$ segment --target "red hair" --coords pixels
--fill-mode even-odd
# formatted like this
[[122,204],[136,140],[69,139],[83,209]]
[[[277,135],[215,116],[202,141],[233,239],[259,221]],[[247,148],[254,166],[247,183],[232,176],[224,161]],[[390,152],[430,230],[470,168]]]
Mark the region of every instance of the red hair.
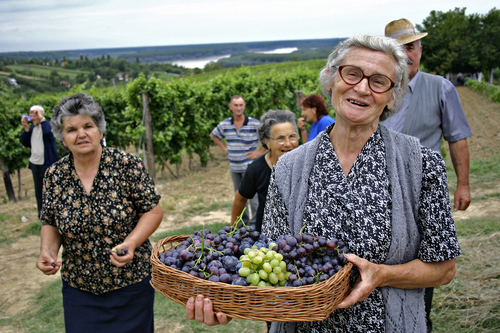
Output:
[[325,101],[321,95],[317,94],[314,94],[303,97],[300,101],[300,106],[307,108],[316,108],[316,115],[318,119],[322,117],[321,116],[330,114],[329,113]]

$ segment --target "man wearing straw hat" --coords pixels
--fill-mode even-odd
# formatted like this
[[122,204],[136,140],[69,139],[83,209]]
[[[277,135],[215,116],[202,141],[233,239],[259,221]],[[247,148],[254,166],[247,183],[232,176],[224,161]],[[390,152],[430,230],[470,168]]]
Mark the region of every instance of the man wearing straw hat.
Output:
[[[403,104],[399,112],[381,123],[390,129],[417,137],[423,145],[440,152],[442,136],[448,141],[450,154],[457,178],[457,187],[454,194],[454,210],[466,210],[471,201],[469,187],[469,154],[467,138],[471,136],[472,132],[461,105],[457,91],[451,82],[440,76],[430,74],[419,71],[420,60],[422,55],[422,47],[420,39],[427,36],[427,32],[417,33],[412,23],[405,18],[389,22],[385,28],[385,36],[397,39],[403,45],[408,58],[409,76],[409,90],[404,99]],[[433,288],[427,288],[425,297],[428,331],[432,330],[432,324],[429,318],[432,300]]]

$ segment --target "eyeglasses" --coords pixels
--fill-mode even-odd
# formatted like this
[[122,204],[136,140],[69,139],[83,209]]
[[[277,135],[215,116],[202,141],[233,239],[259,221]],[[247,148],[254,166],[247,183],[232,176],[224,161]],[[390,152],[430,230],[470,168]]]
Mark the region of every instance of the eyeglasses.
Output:
[[290,143],[297,143],[299,139],[298,134],[296,133],[290,133],[288,136],[284,135],[279,135],[274,138],[270,137],[270,139],[274,140],[277,144],[281,145],[285,144],[287,139],[288,139]]
[[370,89],[375,93],[384,93],[392,89],[396,85],[390,78],[385,75],[381,74],[375,74],[370,76],[366,76],[360,68],[354,66],[348,65],[343,66],[332,66],[337,68],[343,81],[349,85],[355,85],[361,82],[365,77],[368,81],[368,84]]

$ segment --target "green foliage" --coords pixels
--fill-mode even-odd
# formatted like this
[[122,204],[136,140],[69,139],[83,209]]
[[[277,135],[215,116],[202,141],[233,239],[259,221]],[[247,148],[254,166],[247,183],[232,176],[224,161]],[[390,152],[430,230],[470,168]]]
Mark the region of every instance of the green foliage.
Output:
[[120,148],[124,150],[129,147],[132,141],[126,130],[133,124],[133,121],[125,118],[124,112],[127,106],[127,100],[124,92],[108,92],[110,91],[95,95],[95,99],[102,108],[105,116],[106,124],[106,143],[107,145]]
[[[317,80],[319,61],[309,66],[297,65],[269,67],[262,70],[256,75],[257,70],[244,67],[217,75],[205,81],[196,81],[189,78],[181,78],[167,82],[153,76],[149,80],[142,74],[123,89],[113,90],[92,85],[89,91],[85,84],[73,88],[71,93],[83,91],[93,96],[103,109],[107,125],[106,141],[108,145],[125,149],[132,145],[141,149],[144,141],[143,108],[142,91],[149,97],[149,105],[152,117],[154,149],[157,161],[161,163],[181,164],[183,154],[199,156],[202,166],[207,164],[209,157],[209,147],[214,144],[210,138],[210,133],[220,121],[232,115],[228,108],[230,97],[236,94],[242,95],[247,103],[246,114],[257,119],[270,109],[289,109],[299,115],[300,109],[296,104],[294,90],[302,90],[305,95],[319,92]],[[9,144],[0,147],[0,155],[8,165],[11,172],[26,165],[29,154],[29,150],[20,144],[20,134],[23,129],[20,124],[21,114],[27,114],[30,107],[35,104],[42,105],[46,111],[46,117],[49,121],[54,108],[67,93],[31,96],[25,99],[17,99],[7,88],[1,91],[7,97],[0,100],[2,127],[0,138]],[[59,146],[60,157],[68,154]],[[54,70],[52,76],[58,76]]]
[[224,75],[219,75],[206,82],[196,82],[186,79],[173,80],[167,83],[154,77],[148,80],[143,75],[128,85],[126,94],[127,106],[124,113],[125,119],[130,121],[125,130],[131,141],[135,146],[140,146],[142,142],[144,133],[144,127],[142,123],[142,112],[143,108],[142,91],[149,95],[153,126],[155,154],[161,162],[167,161],[173,164],[181,164],[181,156],[186,153],[192,158],[193,154],[199,155],[202,165],[206,164],[208,160],[208,148],[213,144],[210,138],[210,133],[221,120],[231,116],[227,106],[231,96],[238,94],[244,97],[247,105],[246,114],[257,119],[269,109],[287,109],[296,110],[294,91],[300,89],[308,93],[317,92],[317,71],[302,68],[286,73],[279,73],[272,71],[258,76],[254,75],[247,67]]
[[6,88],[4,84],[0,82],[0,137],[2,144],[0,144],[0,159],[8,168],[10,173],[12,173],[16,170],[25,166],[28,160],[29,149],[23,146],[20,141],[21,133],[24,129],[21,125],[21,118],[23,114],[29,114],[29,109],[19,110],[13,102],[10,91]]
[[481,82],[470,79],[469,78],[466,82],[467,87],[474,91],[478,92],[486,96],[492,101],[500,104],[500,88],[499,86],[487,84],[486,82]]
[[425,38],[421,39],[424,54],[421,61],[426,68],[442,75],[449,72],[488,72],[491,68],[500,67],[500,60],[498,56],[500,49],[500,10],[494,8],[486,15],[473,14],[465,15],[466,8],[456,8],[447,12],[437,11],[431,11],[429,16],[425,18],[421,25],[416,25],[420,31],[430,33]]
[[465,15],[465,8],[456,8],[447,12],[435,11],[431,11],[430,15],[424,20],[421,26],[417,25],[418,29],[423,32],[427,32],[430,34],[421,40],[424,54],[422,58],[422,62],[425,67],[442,75],[448,72],[475,72],[479,70],[481,64],[479,59],[477,50],[479,47],[480,41],[478,37],[480,33],[480,22],[479,17],[475,14],[469,16]]

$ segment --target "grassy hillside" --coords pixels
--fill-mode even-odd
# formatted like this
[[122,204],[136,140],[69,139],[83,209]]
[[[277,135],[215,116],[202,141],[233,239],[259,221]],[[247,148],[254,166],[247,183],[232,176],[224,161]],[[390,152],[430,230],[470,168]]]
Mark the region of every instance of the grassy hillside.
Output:
[[51,73],[54,69],[61,78],[67,76],[71,79],[75,79],[78,74],[88,75],[89,71],[78,70],[68,69],[57,67],[38,65],[33,65],[24,64],[20,65],[9,65],[5,66],[13,72],[16,72],[26,74],[30,73],[34,76],[49,77]]

